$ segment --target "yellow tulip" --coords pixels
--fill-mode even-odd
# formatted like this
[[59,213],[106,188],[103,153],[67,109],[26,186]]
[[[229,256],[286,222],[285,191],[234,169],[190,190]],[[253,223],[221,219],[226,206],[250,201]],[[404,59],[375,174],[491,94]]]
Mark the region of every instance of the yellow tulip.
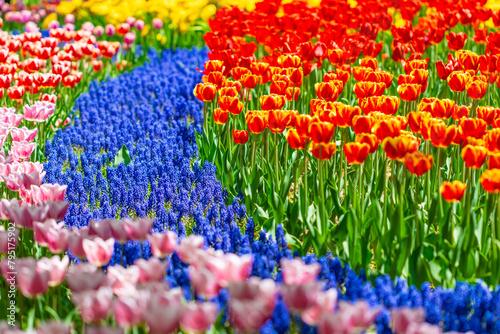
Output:
[[42,24],[42,28],[44,29],[48,29],[48,26],[51,21],[56,20],[57,20],[57,13],[52,13],[48,15],[47,15],[43,21]]

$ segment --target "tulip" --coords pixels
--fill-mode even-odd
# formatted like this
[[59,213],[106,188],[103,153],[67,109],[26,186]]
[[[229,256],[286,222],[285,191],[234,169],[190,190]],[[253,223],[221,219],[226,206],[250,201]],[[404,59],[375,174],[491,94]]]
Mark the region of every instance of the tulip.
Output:
[[357,134],[355,140],[356,142],[360,143],[364,143],[368,145],[369,145],[370,150],[369,151],[370,153],[374,153],[378,148],[379,145],[379,141],[375,135],[371,134]]
[[65,280],[66,272],[67,268],[69,264],[69,258],[66,254],[62,259],[57,255],[50,258],[50,259],[45,257],[39,260],[37,265],[41,268],[45,269],[49,273],[49,277],[48,286],[51,287],[59,286]]
[[483,98],[486,93],[488,85],[487,82],[486,82],[481,79],[477,77],[475,77],[468,81],[466,85],[466,90],[468,95],[473,99],[474,99],[478,100]]
[[476,112],[477,110],[477,117],[485,121],[487,125],[492,125],[497,117],[500,117],[500,110],[499,108],[489,107],[477,107]]
[[[376,111],[380,111],[381,108],[379,104],[383,96],[373,96],[365,99],[359,100],[359,105],[363,112],[367,115],[372,112]],[[398,105],[399,107],[399,103],[398,101]]]
[[233,139],[236,144],[238,144],[242,145],[246,144],[249,138],[249,136],[248,131],[244,130],[233,130]]
[[248,111],[245,116],[245,119],[247,123],[249,133],[250,132],[256,134],[262,133],[267,126],[267,116],[264,112],[260,111]]
[[[237,97],[239,93],[239,91],[238,87],[234,87],[230,86],[232,87],[221,87],[219,90],[219,95],[222,97]],[[228,81],[226,81],[226,84],[230,82]]]
[[478,169],[482,167],[482,166],[486,160],[487,156],[487,150],[483,147],[479,146],[467,145],[462,148],[461,155],[467,167],[472,168]]
[[385,85],[384,83],[372,82],[359,82],[355,84],[354,88],[354,92],[356,95],[358,99],[362,99],[367,98],[373,96],[379,96],[383,95],[385,89]]
[[395,96],[380,96],[378,102],[379,108],[381,112],[387,115],[394,115],[397,113],[400,103],[400,99]]
[[199,100],[203,102],[208,102],[213,100],[214,99],[217,92],[217,87],[214,85],[210,83],[198,83],[194,90],[194,94],[198,100]]
[[251,277],[248,281],[244,282],[236,283],[231,284],[228,288],[230,295],[230,302],[229,307],[232,323],[240,332],[250,332],[254,330],[258,330],[263,324],[271,318],[276,302],[276,295],[278,290],[275,282],[271,279],[262,279],[255,277]]
[[429,136],[433,145],[436,147],[444,148],[449,146],[452,142],[455,136],[455,131],[457,128],[453,125],[447,126],[442,122],[435,122],[430,125],[429,131]]
[[417,84],[403,84],[398,87],[398,93],[403,101],[408,101],[408,102],[416,100],[421,92],[421,86]]
[[433,162],[433,155],[427,155],[418,151],[407,153],[404,157],[404,163],[409,172],[418,176],[420,176],[426,173],[431,169]]
[[419,146],[418,141],[412,139],[404,136],[393,137],[388,137],[382,142],[382,146],[388,158],[394,160],[400,160],[404,158],[407,153],[411,153],[417,151]]
[[344,145],[343,150],[346,157],[348,163],[353,164],[359,164],[363,163],[366,159],[370,151],[370,145],[363,143],[351,142],[353,143],[348,143]]
[[421,309],[412,309],[404,307],[403,308],[394,310],[391,312],[391,316],[395,332],[398,333],[406,333],[409,326],[413,323],[420,323],[424,322],[425,318],[425,312]]
[[65,196],[66,188],[67,190],[67,185],[51,184],[43,184],[39,187],[34,185],[31,187],[32,193],[32,198],[34,205],[41,202],[52,201],[63,201]]
[[491,154],[492,153],[496,153],[500,152],[500,128],[496,128],[498,129],[493,129],[488,131],[484,137],[485,142],[485,146]]
[[480,59],[478,55],[468,50],[460,50],[457,54],[457,60],[460,65],[464,71],[471,70],[475,72],[476,72],[479,66]]
[[[239,101],[237,97],[226,96],[222,96],[218,98],[218,102],[221,110],[225,112],[229,112],[234,115],[239,115],[243,109],[243,103]],[[215,118],[215,111],[214,109],[214,120]],[[227,116],[226,119],[227,121]]]
[[314,143],[319,144],[324,143],[322,144],[328,143],[331,139],[333,135],[335,126],[331,123],[327,122],[316,121],[310,123],[310,127],[311,139],[312,139]]
[[67,250],[68,246],[69,230],[65,229],[58,230],[54,229],[48,229],[46,233],[47,245],[50,251],[54,254],[60,254]]
[[403,44],[406,44],[410,42],[413,38],[413,27],[410,21],[406,21],[405,25],[404,26],[396,27],[395,25],[391,27],[391,32],[394,38],[394,39],[398,39],[402,41]]
[[72,294],[72,301],[78,309],[80,315],[83,321],[87,323],[101,321],[107,318],[112,305],[113,292],[110,287],[100,287],[97,291],[90,290]]
[[29,130],[29,129],[23,126],[22,128],[14,129],[13,128],[10,132],[12,140],[17,142],[24,141],[30,142],[34,140],[36,136],[38,129]]
[[150,334],[158,334],[171,333],[175,332],[179,325],[182,313],[181,302],[181,291],[178,289],[173,289],[170,291],[152,295],[147,310],[144,314],[144,319],[148,326]]
[[297,285],[305,283],[312,282],[316,281],[318,275],[321,268],[318,263],[309,264],[305,264],[301,259],[292,259],[294,260],[282,259],[281,262],[282,272],[282,276],[284,284],[295,284]]
[[328,59],[331,63],[332,65],[336,65],[342,62],[343,60],[343,52],[341,49],[337,48],[332,48],[334,49],[328,49],[326,54]]
[[457,92],[461,92],[465,90],[467,84],[471,78],[470,74],[468,72],[458,71],[454,71],[452,72],[451,72],[447,79],[448,84],[451,90]]
[[293,125],[296,116],[294,112],[290,111],[270,110],[268,116],[268,124],[269,128],[272,133],[282,133],[287,126]]
[[[339,95],[341,90],[342,90],[343,86],[341,87],[338,85],[334,82],[324,82],[322,83],[316,83],[315,88],[318,98],[327,101],[335,101]],[[339,87],[340,87],[340,91],[339,92]]]
[[229,113],[219,108],[217,108],[213,111],[213,115],[215,123],[221,125],[227,123]]
[[135,240],[141,242],[146,240],[149,233],[153,224],[153,220],[148,218],[142,218],[133,220],[127,219],[123,219],[122,222],[124,225],[125,230],[130,240]]
[[314,304],[310,308],[305,311],[301,313],[301,317],[304,322],[309,325],[314,326],[318,324],[320,318],[323,313],[330,313],[336,307],[337,301],[338,293],[336,288],[332,288],[328,290],[319,294]]
[[26,141],[21,141],[19,142],[13,142],[12,145],[11,149],[9,152],[10,155],[12,155],[13,159],[18,162],[25,160],[30,158],[32,153],[36,146],[36,144],[34,143],[29,143]]
[[47,292],[49,285],[48,285],[50,278],[50,272],[45,269],[37,264],[36,260],[32,258],[25,258],[16,262],[17,276],[17,286],[20,291],[25,297],[30,298],[34,298],[43,295]]
[[164,279],[166,270],[168,263],[167,261],[162,261],[159,259],[154,257],[148,260],[142,259],[136,260],[134,264],[139,268],[139,283],[145,284],[151,282],[160,282]]
[[179,257],[183,262],[189,264],[196,259],[197,255],[197,251],[202,249],[204,245],[204,238],[199,236],[191,235],[187,238],[185,238],[180,241],[179,245],[176,250]]
[[37,333],[40,334],[71,334],[72,332],[72,325],[56,320],[50,320],[46,322],[39,325]]
[[455,33],[451,31],[450,32],[446,37],[446,38],[448,42],[448,46],[450,50],[455,51],[462,49],[464,47],[467,40],[467,34],[463,33],[464,32]]
[[401,122],[394,118],[391,118],[380,121],[374,125],[373,130],[373,132],[381,142],[383,140],[386,138],[391,137],[396,137],[400,135],[401,131]]
[[332,157],[336,150],[336,144],[332,142],[328,142],[330,143],[323,144],[319,144],[313,143],[310,150],[315,157],[322,160],[328,160]]
[[353,119],[357,116],[361,115],[361,110],[359,107],[355,106],[344,105],[339,103],[335,105],[335,113],[329,113],[331,116],[331,121],[336,125],[340,127],[349,127],[353,126]]
[[82,245],[84,251],[88,261],[92,264],[98,267],[101,267],[109,263],[112,257],[113,253],[115,240],[111,238],[106,241],[99,237],[95,237],[91,239],[87,239],[83,240]]
[[500,169],[500,153],[490,154],[488,161],[488,169]]
[[491,193],[500,193],[500,169],[492,169],[484,171],[480,178],[480,181],[482,185],[486,192]]
[[[242,77],[242,85],[247,89],[253,89],[257,85],[259,81],[259,77],[257,75],[251,74],[247,74]],[[273,93],[272,90],[271,93]]]
[[118,325],[123,328],[128,328],[136,326],[142,322],[143,315],[146,312],[148,295],[146,291],[139,291],[134,294],[129,295],[121,296],[113,302],[113,311],[114,317]]
[[269,95],[265,95],[260,97],[260,103],[262,110],[266,110],[279,109],[283,108],[284,104],[285,104],[286,100],[283,96],[275,94],[271,94]]
[[441,186],[440,188],[440,192],[444,200],[450,203],[458,202],[459,201],[463,198],[467,185],[461,182],[456,180],[457,181],[449,182],[444,181]]
[[299,135],[296,129],[290,129],[287,133],[286,139],[290,146],[294,149],[296,149],[301,150],[305,148],[307,139],[308,138],[299,136]]
[[100,287],[108,285],[108,280],[104,272],[89,263],[82,263],[71,267],[68,271],[66,281],[69,287],[73,293],[78,293],[86,291],[96,290]]
[[291,311],[296,312],[300,312],[304,311],[313,306],[321,292],[323,285],[320,283],[315,281],[311,281],[306,283],[292,284],[285,284],[281,286],[281,293],[284,299],[287,306]]
[[353,118],[353,129],[356,134],[367,133],[367,134],[372,132],[372,128],[376,121],[373,117],[367,116],[360,116],[358,115]]
[[481,119],[475,118],[461,118],[458,124],[460,131],[464,140],[468,137],[472,137],[477,139],[481,139],[485,133],[487,125],[485,121]]
[[177,234],[171,231],[168,231],[163,233],[155,233],[151,235],[148,235],[148,240],[150,241],[152,254],[157,257],[163,258],[167,255],[172,254],[175,250],[177,246]]
[[47,215],[49,208],[48,206],[36,206],[20,205],[18,200],[14,199],[7,203],[4,202],[6,212],[11,221],[15,222],[17,227],[20,227],[29,229],[33,229],[33,223],[35,222],[46,221]]
[[189,332],[203,332],[207,331],[210,326],[214,323],[217,317],[218,313],[217,307],[215,303],[207,302],[193,302],[189,301],[182,311],[180,322],[183,329]]

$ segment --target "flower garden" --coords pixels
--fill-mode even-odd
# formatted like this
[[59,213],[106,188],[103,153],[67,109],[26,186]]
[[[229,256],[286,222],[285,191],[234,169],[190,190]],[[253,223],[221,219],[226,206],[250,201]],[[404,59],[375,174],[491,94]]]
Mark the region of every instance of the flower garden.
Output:
[[390,334],[500,333],[500,40],[500,3],[485,1],[264,0],[256,1],[79,0],[0,3],[0,333],[81,334],[248,333]]

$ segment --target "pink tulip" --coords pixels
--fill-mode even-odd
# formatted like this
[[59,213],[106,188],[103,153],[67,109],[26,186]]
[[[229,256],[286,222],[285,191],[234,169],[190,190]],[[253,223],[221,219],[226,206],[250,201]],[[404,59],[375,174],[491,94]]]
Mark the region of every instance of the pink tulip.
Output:
[[22,161],[26,159],[29,159],[32,153],[36,146],[36,143],[29,143],[25,141],[20,141],[22,142],[13,142],[12,145],[11,149],[8,153],[12,155],[14,161]]
[[0,123],[8,124],[11,128],[18,128],[21,122],[24,118],[24,115],[18,114],[3,114],[5,115],[0,115]]
[[200,236],[190,235],[189,237],[181,240],[179,245],[177,248],[177,252],[180,259],[185,263],[190,264],[197,256],[197,251],[202,249],[204,244],[204,238]]
[[115,34],[115,30],[116,31],[114,26],[110,24],[107,24],[104,29],[107,36],[112,36]]
[[267,321],[271,318],[275,307],[277,291],[276,283],[271,279],[260,279],[256,277],[251,277],[247,282],[235,283],[231,284],[228,288],[230,295],[230,311],[232,323],[240,332],[251,332],[256,331]]
[[283,282],[288,285],[293,284],[293,285],[307,283],[316,281],[321,268],[319,263],[314,263],[309,265],[304,263],[301,259],[295,259],[290,260],[288,259],[283,259],[281,262]]
[[70,233],[68,229],[57,230],[53,229],[49,229],[46,234],[48,246],[48,249],[54,254],[60,254],[64,252],[68,249],[68,241]]
[[124,35],[124,42],[128,44],[131,44],[135,42],[136,36],[135,32],[129,32]]
[[226,265],[224,276],[220,284],[224,287],[231,283],[236,283],[245,281],[248,277],[250,273],[252,266],[253,259],[251,255],[245,254],[247,255],[238,256],[234,254],[226,254],[223,259]]
[[38,262],[38,266],[43,269],[50,273],[49,277],[48,286],[51,287],[59,286],[63,282],[65,278],[67,268],[69,264],[69,258],[66,254],[62,259],[57,255],[50,258],[42,257]]
[[68,324],[61,321],[49,320],[48,322],[42,323],[39,326],[37,334],[71,334],[72,332],[72,328],[71,324]]
[[64,19],[65,23],[74,23],[75,21],[75,16],[72,14],[67,14]]
[[359,301],[354,304],[342,301],[338,305],[338,312],[345,316],[350,318],[350,322],[355,327],[362,328],[366,328],[370,326],[375,320],[381,310],[379,307],[371,309],[366,301]]
[[152,25],[154,29],[158,29],[157,30],[162,28],[163,27],[163,23],[161,19],[157,18],[156,18],[152,20]]
[[314,304],[308,309],[301,313],[301,317],[303,321],[307,324],[311,326],[317,325],[319,319],[323,312],[332,313],[336,305],[337,301],[338,293],[336,288],[332,288],[324,292],[320,293],[317,298]]
[[25,297],[30,298],[34,298],[38,296],[43,295],[47,292],[48,288],[48,283],[50,279],[50,273],[46,270],[38,266],[36,260],[33,258],[25,258],[16,262],[17,276],[17,281],[18,287],[21,292]]
[[89,232],[88,231],[88,227],[83,227],[85,228],[78,229],[75,227],[73,227],[70,232],[68,239],[68,248],[72,255],[81,259],[85,259],[85,252],[83,248],[83,240],[87,238]]
[[18,229],[14,229],[8,230],[6,231],[3,225],[0,225],[0,254],[8,254],[8,252],[13,250],[18,247],[17,246],[18,242],[19,231]]
[[405,334],[441,334],[443,333],[441,327],[437,325],[433,325],[428,323],[411,323],[406,330]]
[[152,257],[149,260],[141,259],[136,260],[134,264],[139,268],[139,282],[143,284],[151,282],[161,282],[165,278],[166,270],[168,263],[167,261],[161,261],[160,259]]
[[144,21],[140,20],[137,20],[134,25],[137,30],[141,31],[144,27],[145,24]]
[[38,222],[34,223],[34,233],[35,241],[42,247],[48,247],[48,237],[47,235],[49,230],[55,230],[55,234],[58,234],[64,227],[64,222],[58,224],[55,220],[49,219],[43,222]]
[[93,30],[93,34],[97,37],[98,37],[102,36],[104,32],[104,28],[101,26],[96,26]]
[[145,312],[143,317],[149,328],[149,332],[152,334],[166,334],[175,332],[179,326],[182,313],[181,301],[182,295],[181,289],[177,288],[169,291],[165,291],[161,293],[152,294],[147,311]]
[[51,29],[55,29],[59,28],[60,25],[58,21],[57,20],[53,20],[49,22],[48,27],[49,31]]
[[96,327],[92,326],[88,326],[87,328],[86,326],[86,330],[85,334],[124,334],[124,330],[120,328],[106,327],[100,327],[102,326]]
[[0,202],[0,220],[4,221],[6,220],[10,220],[9,216],[8,215],[7,206],[11,205],[10,204],[9,200],[5,199],[1,199]]
[[112,287],[115,294],[119,296],[124,295],[129,295],[131,291],[136,291],[136,286],[139,281],[140,272],[138,267],[134,265],[125,268],[119,265],[115,265],[108,268],[107,273],[107,277]]
[[55,109],[55,104],[47,101],[36,101],[32,106],[26,105],[23,107],[24,119],[29,121],[44,122],[54,113]]
[[117,221],[114,219],[110,219],[109,222],[111,230],[111,234],[114,239],[118,242],[122,244],[130,240],[127,232],[125,228],[125,224],[121,221]]
[[31,186],[32,193],[33,205],[41,202],[50,201],[64,201],[65,192],[67,188],[67,185],[51,184],[43,184],[39,187],[37,186]]
[[36,222],[45,221],[47,216],[48,210],[49,208],[46,206],[38,206],[20,205],[20,202],[16,199],[12,199],[7,205],[4,201],[5,209],[10,219],[16,223],[16,227],[20,227],[29,229],[33,229],[33,223]]
[[196,293],[206,298],[213,298],[220,292],[221,286],[218,281],[215,275],[208,269],[204,267],[198,268],[191,266],[189,270],[190,281],[194,288]]
[[181,320],[181,327],[185,330],[189,332],[204,332],[208,330],[210,326],[214,323],[217,317],[218,313],[218,309],[215,303],[209,302],[195,302],[189,301],[182,311]]
[[113,295],[112,289],[109,287],[100,287],[97,291],[90,290],[73,294],[72,299],[73,302],[78,309],[81,317],[84,322],[89,323],[103,320],[107,318],[111,307]]
[[5,156],[5,153],[2,151],[0,151],[0,163],[4,164],[8,164],[12,163],[13,159],[12,161],[12,156],[8,155],[10,156]]
[[31,21],[30,21],[25,24],[25,31],[29,33],[39,32],[40,29],[38,28],[37,24]]
[[2,176],[3,181],[5,182],[7,188],[12,191],[16,192],[20,191],[22,186],[24,182],[22,173],[12,173],[7,176]]
[[89,220],[88,226],[89,230],[88,229],[89,235],[94,235],[98,236],[103,239],[106,240],[113,237],[112,235],[111,226],[110,221],[111,223],[111,219],[106,219],[101,221]]
[[48,208],[47,217],[49,219],[53,219],[57,221],[58,221],[62,220],[65,216],[69,206],[69,202],[63,201],[49,201],[51,200],[44,202],[41,206],[46,207]]
[[410,324],[415,323],[423,323],[425,320],[425,315],[424,310],[420,309],[413,309],[405,307],[396,310],[392,310],[391,315],[395,332],[398,333],[405,333]]
[[92,32],[94,28],[94,24],[93,24],[90,22],[85,22],[84,24],[83,22],[81,29],[85,31]]
[[22,174],[23,178],[23,185],[25,189],[31,189],[31,186],[41,186],[43,179],[46,174],[45,172],[34,171],[30,173],[24,173]]
[[355,327],[350,323],[350,319],[349,317],[339,313],[333,314],[326,312],[321,314],[317,328],[319,334],[348,334],[355,333]]
[[175,250],[177,246],[177,233],[170,231],[162,233],[157,233],[150,235],[148,235],[148,239],[151,245],[151,250],[154,256],[158,257],[163,258],[167,255],[172,254]]
[[304,311],[308,309],[314,305],[318,297],[322,290],[322,284],[318,282],[311,282],[307,283],[292,285],[285,285],[287,284],[281,286],[281,292],[285,300],[286,305],[291,311],[300,312]]
[[86,256],[88,261],[92,264],[98,267],[101,267],[109,263],[112,258],[115,240],[111,238],[106,241],[99,237],[95,237],[92,239],[87,239],[83,240],[82,245]]
[[123,328],[128,328],[133,327],[137,325],[142,322],[142,319],[147,307],[147,303],[149,296],[146,291],[138,291],[132,296],[120,296],[113,304],[113,311],[115,319],[118,325]]
[[30,142],[34,140],[36,136],[38,130],[36,128],[32,130],[30,130],[25,127],[21,127],[23,128],[12,129],[10,132],[12,140],[13,141],[25,141]]
[[133,220],[127,219],[123,219],[122,222],[129,238],[141,242],[146,240],[149,233],[153,224],[153,220],[148,218],[142,218]]
[[71,266],[68,272],[66,280],[69,287],[73,293],[79,293],[84,291],[95,290],[101,287],[105,286],[109,286],[109,282],[105,274],[100,270],[96,267],[88,263],[82,263],[75,266]]

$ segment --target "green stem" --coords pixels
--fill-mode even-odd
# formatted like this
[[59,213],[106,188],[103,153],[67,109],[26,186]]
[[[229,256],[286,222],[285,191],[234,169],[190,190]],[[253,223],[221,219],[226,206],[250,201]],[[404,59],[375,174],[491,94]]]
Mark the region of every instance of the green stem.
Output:
[[274,161],[275,168],[276,178],[277,186],[279,183],[279,179],[278,160],[278,131],[275,132],[274,141],[274,156],[275,154]]
[[251,165],[251,169],[253,170],[255,165],[256,151],[257,138],[257,134],[253,134],[252,152]]

